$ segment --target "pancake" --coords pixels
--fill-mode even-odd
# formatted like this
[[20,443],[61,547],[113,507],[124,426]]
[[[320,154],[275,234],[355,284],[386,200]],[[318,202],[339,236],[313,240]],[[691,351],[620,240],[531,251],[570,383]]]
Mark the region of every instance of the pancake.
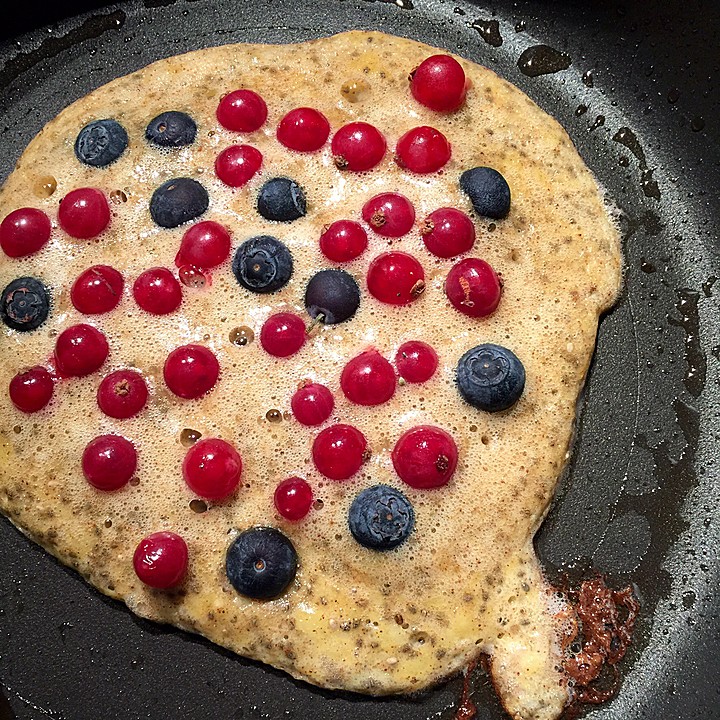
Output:
[[[51,239],[36,253],[0,261],[0,288],[25,276],[41,280],[51,297],[49,317],[32,332],[2,326],[0,388],[29,366],[46,365],[55,378],[51,403],[35,413],[20,412],[3,389],[0,405],[0,509],[16,526],[104,593],[123,601],[138,615],[204,635],[213,642],[323,687],[377,695],[417,692],[463,669],[482,654],[489,655],[493,681],[510,716],[524,720],[557,718],[573,695],[563,666],[568,607],[543,578],[532,544],[569,454],[578,397],[593,353],[599,315],[613,304],[622,281],[619,238],[600,189],[561,126],[520,91],[487,69],[457,57],[469,81],[465,103],[456,112],[435,112],[412,98],[407,74],[438,49],[375,32],[351,32],[298,45],[230,45],[168,58],[99,88],[66,108],[33,139],[0,192],[0,218],[19,208],[37,207],[52,219]],[[151,198],[161,184],[180,177],[195,180],[207,190],[208,207],[194,223],[214,220],[229,230],[233,252],[251,237],[274,236],[292,253],[292,275],[276,292],[253,293],[237,281],[230,258],[182,288],[181,306],[163,316],[144,311],[133,298],[133,282],[148,268],[163,267],[178,273],[174,260],[189,224],[162,228],[149,213]],[[444,292],[445,278],[458,260],[429,253],[419,229],[426,215],[444,206],[459,209],[472,218],[477,240],[464,257],[485,259],[502,279],[502,296],[495,312],[478,318],[456,311]],[[276,126],[290,109],[310,106],[324,114],[334,132],[351,121],[371,123],[386,136],[389,151],[374,169],[359,173],[337,168],[329,140],[316,152],[293,152],[276,140]],[[244,531],[259,527],[279,530],[296,551],[297,571],[287,586],[267,600],[239,593],[226,575],[227,550]],[[391,361],[407,341],[422,341],[435,348],[440,365],[426,383],[398,382],[389,399],[373,406],[351,401],[340,386],[348,361],[371,349]],[[463,354],[485,342],[509,348],[525,367],[525,389],[513,407],[492,413],[472,406],[458,393],[457,366]],[[361,222],[364,203],[384,192],[403,193],[415,208],[416,224],[398,239],[382,236],[365,223],[370,245],[359,257],[339,265],[322,256],[318,242],[324,227],[341,218]],[[392,452],[404,432],[427,425],[445,430],[457,445],[457,466],[448,483],[434,488],[411,487],[398,476]],[[347,518],[359,493],[379,484],[401,492],[412,507],[413,528],[394,549],[378,550],[358,543]],[[243,458],[238,488],[226,499],[201,498],[183,479],[183,462],[196,439],[222,438]],[[190,557],[183,581],[168,590],[149,587],[134,572],[133,555],[142,538],[163,530],[183,537]],[[306,286],[317,271],[341,266],[359,284],[360,305],[352,318],[335,324],[312,323],[305,306]],[[82,456],[90,440],[104,434],[118,434],[134,444],[139,462],[130,482],[111,492],[95,489],[83,475]],[[422,264],[425,292],[403,306],[380,302],[367,288],[370,261],[388,250],[406,252]],[[169,353],[191,343],[211,350],[220,364],[218,383],[199,399],[184,399],[169,389],[163,371]],[[368,443],[361,469],[347,480],[332,480],[313,461],[314,438],[335,423],[359,428]],[[60,333],[83,322],[101,330],[110,345],[108,358],[97,371],[66,378],[52,355]],[[58,223],[58,204],[70,191],[97,187],[110,202],[110,225],[95,239],[73,239]],[[449,141],[453,155],[440,171],[421,175],[399,167],[391,152],[400,136],[420,125],[438,129]],[[118,307],[104,314],[84,315],[71,303],[71,287],[82,271],[97,265],[113,266],[126,280]],[[115,370],[137,369],[150,389],[146,406],[133,418],[115,419],[100,411],[96,397],[101,380]],[[458,181],[464,171],[485,165],[501,172],[512,192],[510,211],[503,219],[478,215]],[[106,168],[82,164],[74,154],[77,135],[88,124],[109,117],[127,131],[128,147]],[[218,122],[215,111],[224,95],[239,88],[250,88],[267,102],[268,120],[254,132],[233,132]],[[306,214],[290,222],[267,220],[257,213],[258,195],[265,181],[277,177],[295,180],[307,199]],[[287,357],[272,357],[260,341],[264,321],[278,312],[294,313],[310,327],[302,349]],[[218,179],[213,166],[220,151],[243,142],[262,152],[262,168],[245,186],[233,189]],[[194,143],[161,149],[144,137],[149,121],[167,110],[187,113],[198,126]],[[290,399],[308,381],[329,387],[335,406],[325,423],[310,428],[294,418]],[[312,489],[313,504],[307,516],[294,522],[280,515],[272,499],[279,482],[290,477],[304,478]]]

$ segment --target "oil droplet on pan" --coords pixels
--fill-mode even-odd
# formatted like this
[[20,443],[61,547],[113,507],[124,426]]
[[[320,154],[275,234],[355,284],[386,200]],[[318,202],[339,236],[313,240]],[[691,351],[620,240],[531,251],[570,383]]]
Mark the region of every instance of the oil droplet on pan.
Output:
[[560,51],[547,45],[536,45],[528,48],[521,54],[517,62],[518,67],[523,74],[530,77],[536,77],[541,75],[554,73],[568,68],[572,63],[571,57],[566,53]]
[[646,157],[643,149],[638,139],[632,130],[627,127],[621,127],[615,134],[612,139],[616,142],[624,146],[637,158],[640,171],[641,171],[641,187],[645,195],[659,200],[661,195],[657,182],[652,176],[654,171],[648,168]]
[[700,321],[698,309],[698,304],[700,293],[689,289],[680,289],[676,291],[679,299],[676,308],[680,314],[680,319],[668,315],[669,324],[683,329],[686,335],[685,342],[685,357],[687,368],[684,383],[687,390],[693,397],[698,397],[705,386],[707,370],[707,360],[700,341]]
[[503,43],[503,39],[500,33],[499,26],[499,22],[496,20],[487,20],[477,19],[469,26],[478,31],[484,41],[488,44],[494,47],[500,47]]
[[[400,9],[413,10],[414,6],[412,0],[377,0],[378,1],[384,4],[388,4],[395,5]],[[375,2],[376,0],[364,0],[367,2]]]
[[655,273],[656,269],[655,265],[647,261],[643,258],[640,266],[641,270],[647,273]]
[[719,277],[712,275],[707,278],[707,279],[702,285],[702,289],[705,297],[712,297],[712,288],[717,281]]
[[649,169],[642,173],[641,178],[641,187],[644,194],[648,197],[652,197],[659,200],[660,198],[660,190],[657,181],[652,176],[654,171]]

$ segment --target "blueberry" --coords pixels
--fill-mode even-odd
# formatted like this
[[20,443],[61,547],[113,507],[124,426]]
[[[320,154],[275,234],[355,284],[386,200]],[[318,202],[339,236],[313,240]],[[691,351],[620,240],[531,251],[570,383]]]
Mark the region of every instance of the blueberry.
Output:
[[285,244],[271,236],[257,236],[246,241],[238,247],[233,260],[232,269],[235,276],[240,285],[249,290],[258,293],[271,293],[277,291],[287,284],[293,272],[293,261],[291,253]]
[[509,212],[511,197],[510,189],[506,180],[499,172],[489,167],[476,167],[462,173],[459,182],[461,189],[468,195],[477,214],[496,219],[504,218]]
[[298,219],[306,214],[306,200],[303,190],[297,183],[290,179],[282,177],[278,177],[269,180],[264,184],[259,193],[257,203],[257,209],[260,215],[268,220],[291,221]]
[[24,332],[34,330],[44,323],[48,316],[50,307],[50,296],[49,292],[41,281],[32,277],[21,277],[9,283],[2,293],[0,304],[0,316],[5,325],[15,330]]
[[148,124],[145,134],[147,140],[153,144],[163,147],[178,147],[192,144],[196,139],[197,126],[193,119],[185,113],[177,111],[167,111],[157,116]]
[[84,127],[77,136],[74,148],[76,156],[80,162],[93,167],[105,167],[119,158],[128,146],[128,135],[123,126],[113,119],[103,119],[92,122]]
[[310,279],[306,288],[304,301],[308,313],[314,318],[321,314],[323,315],[322,321],[326,324],[334,324],[343,322],[353,317],[360,304],[360,290],[354,278],[342,269],[326,269],[318,272]]
[[267,527],[256,527],[244,531],[238,535],[229,547],[226,556],[226,573],[230,582],[239,593],[248,597],[261,600],[270,599],[285,591],[295,577],[297,566],[297,553],[291,541],[278,529]]
[[466,402],[479,409],[491,412],[501,411],[509,408],[516,403],[522,394],[525,383],[525,372],[523,364],[513,352],[504,347],[493,344],[483,344],[470,349],[460,358],[457,368],[457,383],[460,394]]
[[192,179],[183,177],[169,180],[156,189],[150,201],[150,212],[153,219],[160,226],[166,228],[173,228],[200,216],[208,209],[209,199],[206,189],[198,182]]
[[369,548],[382,551],[393,549],[405,541],[414,528],[414,511],[411,503],[403,493],[387,485],[380,484],[361,491],[354,500],[349,511],[349,525],[351,533],[358,543]]

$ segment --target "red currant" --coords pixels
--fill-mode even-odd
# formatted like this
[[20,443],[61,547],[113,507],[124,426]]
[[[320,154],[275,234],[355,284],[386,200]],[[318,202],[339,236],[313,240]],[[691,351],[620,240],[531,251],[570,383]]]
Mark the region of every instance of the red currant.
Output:
[[210,391],[218,380],[220,368],[217,358],[208,348],[195,344],[189,344],[175,349],[168,356],[165,362],[163,372],[165,383],[174,394],[185,399],[196,399]]
[[133,556],[133,565],[136,575],[144,584],[157,589],[167,589],[175,587],[182,583],[187,573],[188,561],[188,551],[187,544],[181,536],[168,531],[160,531],[152,534],[144,538],[138,545]]
[[372,169],[381,162],[386,152],[387,145],[384,137],[380,131],[372,125],[364,122],[353,122],[342,127],[335,133],[331,145],[332,154],[335,164],[339,169],[360,172]]
[[221,152],[216,159],[215,166],[216,175],[223,183],[231,187],[241,187],[248,183],[261,167],[263,159],[262,153],[254,147],[245,144],[230,146]]
[[302,424],[308,426],[320,425],[330,417],[334,408],[334,397],[328,388],[321,384],[315,383],[308,383],[299,388],[291,398],[291,409],[296,419]]
[[137,467],[137,453],[132,443],[124,437],[113,434],[109,434],[96,437],[86,447],[82,456],[82,470],[87,481],[94,487],[100,490],[107,491],[117,490],[127,484],[134,474]]
[[366,231],[359,223],[348,220],[338,220],[323,229],[320,239],[320,248],[323,254],[330,260],[334,262],[347,262],[355,259],[361,255],[367,247],[368,239]]
[[22,208],[12,212],[5,217],[0,225],[0,246],[7,256],[15,258],[31,255],[41,249],[49,240],[51,232],[51,222],[48,216],[40,210],[33,208]]
[[436,129],[426,126],[422,126],[411,129],[399,139],[396,148],[396,161],[402,167],[416,173],[426,174],[438,171],[448,162],[451,156],[451,147],[445,136]]
[[376,350],[370,350],[362,353],[349,361],[343,370],[341,376],[341,387],[346,397],[352,402],[360,405],[371,406],[382,404],[394,396],[396,385],[396,379],[395,372],[391,364]]
[[33,413],[45,407],[49,402],[53,394],[54,386],[50,373],[44,368],[40,366],[36,366],[15,375],[9,385],[9,393],[11,401],[20,410],[26,413]]
[[216,112],[216,116],[220,124],[227,129],[238,132],[252,132],[259,129],[265,122],[267,118],[267,105],[260,95],[250,90],[241,89],[229,93],[221,99]]
[[199,496],[211,500],[219,501],[228,497],[234,492],[239,483],[243,465],[241,457],[235,448],[224,440],[213,438],[208,438],[199,441],[189,449],[185,457],[182,467],[183,476],[188,487]]
[[388,304],[405,305],[417,299],[425,291],[424,272],[422,266],[415,258],[404,252],[393,251],[384,253],[374,258],[369,267],[367,277],[367,284],[369,292],[377,299]]
[[308,514],[313,500],[313,495],[311,487],[304,479],[297,477],[291,477],[282,481],[277,487],[274,494],[274,503],[277,510],[281,516],[289,520],[294,521],[300,520]]
[[330,125],[326,117],[319,111],[311,108],[303,107],[292,110],[286,114],[280,122],[277,129],[277,138],[279,142],[290,149],[305,152],[310,152],[318,150],[324,145],[328,138],[330,130]]
[[84,314],[100,314],[108,312],[116,307],[120,302],[124,286],[124,279],[118,271],[110,266],[104,265],[97,265],[89,268],[79,275],[72,287],[70,295],[72,303],[77,310]]
[[91,374],[100,368],[106,360],[109,353],[109,346],[104,334],[92,326],[85,324],[77,324],[66,329],[57,338],[54,352],[57,368],[60,375],[67,377],[81,377]]
[[156,267],[145,271],[137,278],[133,286],[133,295],[138,305],[145,311],[155,315],[164,315],[175,311],[180,305],[182,301],[182,290],[179,282],[168,268]]
[[430,379],[436,371],[439,363],[436,351],[429,345],[420,341],[407,341],[400,346],[395,357],[395,362],[399,375],[409,383],[423,383]]
[[184,234],[175,261],[175,266],[192,265],[201,269],[209,269],[221,264],[228,258],[231,248],[231,239],[228,231],[222,224],[212,221],[201,221],[188,229]]
[[260,332],[260,343],[264,350],[274,357],[288,357],[298,352],[304,344],[306,339],[306,329],[304,321],[298,316],[292,313],[282,312],[269,317],[265,322]]
[[434,55],[423,61],[410,75],[411,91],[414,98],[423,105],[438,112],[453,112],[461,107],[465,100],[467,83],[464,71],[459,62],[447,55]]
[[95,237],[105,230],[110,221],[110,210],[106,197],[100,190],[93,188],[80,188],[70,192],[61,200],[58,211],[58,221],[63,230],[72,237],[78,239],[87,239]]
[[445,284],[445,292],[452,305],[459,311],[471,317],[484,317],[494,312],[500,301],[502,289],[501,281],[491,266],[483,260],[476,258],[466,258],[453,266],[447,276]]
[[321,474],[333,480],[344,480],[353,476],[360,468],[364,462],[367,445],[364,435],[358,430],[352,426],[344,424],[335,424],[321,431],[315,439],[312,450],[314,464]]
[[411,487],[418,489],[436,488],[448,484],[457,466],[458,450],[453,438],[445,431],[437,427],[422,425],[413,428],[404,433],[397,442],[392,453],[392,463],[399,477]]
[[471,219],[463,212],[454,208],[446,207],[435,210],[426,218],[421,227],[421,234],[428,251],[441,258],[455,257],[472,249],[476,236],[475,227]]
[[148,397],[148,390],[145,381],[140,373],[132,370],[119,370],[110,374],[103,379],[98,389],[97,396],[97,402],[101,411],[112,418],[123,419],[131,417],[137,414],[145,407]]
[[375,196],[366,202],[362,210],[363,219],[370,225],[377,234],[386,237],[399,237],[409,232],[415,222],[415,213],[413,205],[408,198],[398,193],[383,193]]

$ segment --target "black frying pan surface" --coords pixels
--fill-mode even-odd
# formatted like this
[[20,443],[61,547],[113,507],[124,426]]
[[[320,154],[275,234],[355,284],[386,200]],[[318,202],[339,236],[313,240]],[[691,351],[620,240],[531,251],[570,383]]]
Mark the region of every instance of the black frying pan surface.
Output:
[[[61,3],[15,20],[3,17],[5,42],[0,48],[0,177],[6,177],[26,144],[63,107],[101,84],[163,57],[210,45],[241,41],[282,42],[303,40],[351,28],[373,28],[429,42],[491,67],[521,88],[565,126],[586,161],[622,210],[627,285],[618,304],[603,320],[581,412],[577,442],[553,507],[537,539],[538,550],[550,579],[565,573],[576,580],[600,569],[616,587],[633,582],[643,606],[634,644],[622,666],[624,681],[617,698],[586,713],[592,720],[720,719],[719,640],[720,511],[716,442],[719,437],[718,366],[720,351],[718,233],[720,172],[719,91],[720,7],[695,0],[596,3],[500,0],[486,6],[461,0],[329,1],[137,0],[58,20],[102,3]],[[453,718],[462,685],[458,678],[417,698],[374,699],[319,690],[264,666],[237,657],[197,637],[139,620],[119,603],[101,596],[1,519],[0,524],[0,720],[82,720],[115,719],[272,720],[306,718],[317,720],[440,720]],[[517,63],[524,49],[544,43],[571,56],[570,68],[535,78],[524,74]],[[500,720],[504,715],[485,675],[480,669],[471,677],[480,720]],[[30,22],[55,24],[32,31]]]

